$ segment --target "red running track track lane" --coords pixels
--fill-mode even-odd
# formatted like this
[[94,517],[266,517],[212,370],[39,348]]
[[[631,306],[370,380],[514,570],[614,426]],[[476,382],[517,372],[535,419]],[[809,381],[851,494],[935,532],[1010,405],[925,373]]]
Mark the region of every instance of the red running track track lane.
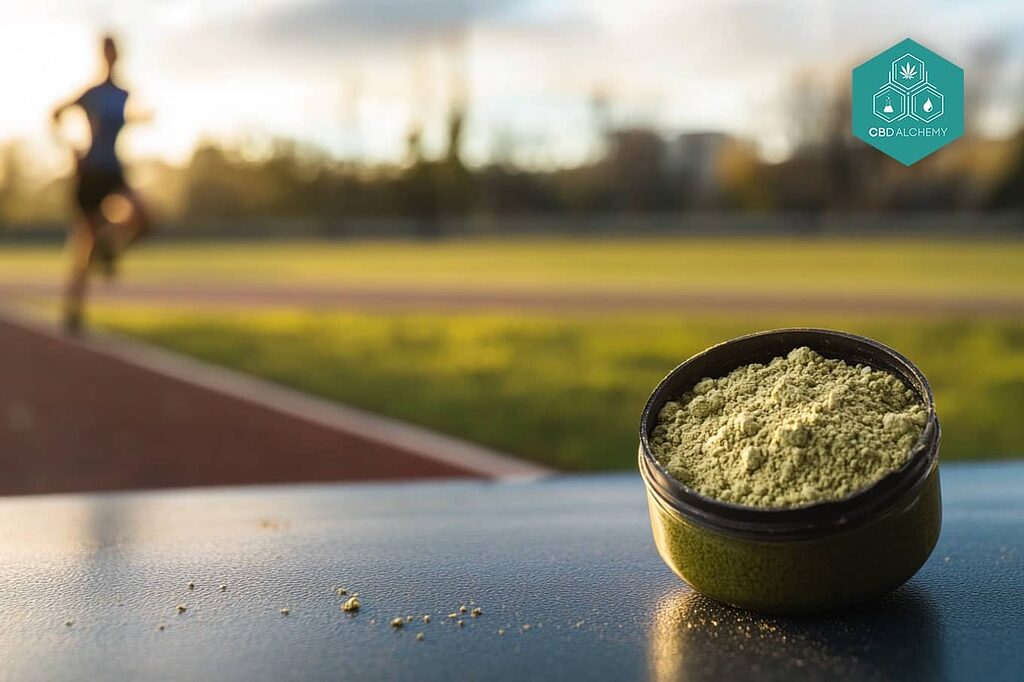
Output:
[[227,394],[127,362],[102,350],[0,318],[0,494],[18,494],[244,484],[382,480],[449,477],[479,477],[482,471],[416,453],[409,437],[395,443],[334,427],[236,395]]

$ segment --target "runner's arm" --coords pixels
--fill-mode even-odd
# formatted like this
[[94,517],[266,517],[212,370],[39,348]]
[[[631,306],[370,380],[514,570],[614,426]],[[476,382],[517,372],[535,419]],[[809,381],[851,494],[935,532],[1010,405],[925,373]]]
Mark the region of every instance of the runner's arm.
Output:
[[59,126],[63,114],[69,109],[80,104],[82,97],[79,96],[72,99],[70,99],[57,105],[52,111],[51,122],[54,128]]
[[57,105],[53,110],[51,116],[51,132],[55,141],[64,146],[69,148],[76,164],[80,161],[80,153],[65,136],[61,124],[61,120],[64,114],[70,109],[76,106],[81,106],[84,94],[68,100]]

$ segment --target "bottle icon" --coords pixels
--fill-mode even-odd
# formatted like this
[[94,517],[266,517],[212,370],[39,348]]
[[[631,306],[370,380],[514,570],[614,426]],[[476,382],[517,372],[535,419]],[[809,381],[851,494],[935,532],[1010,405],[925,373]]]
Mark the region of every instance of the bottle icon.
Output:
[[[887,96],[886,99],[886,103],[883,108],[883,113],[890,114],[894,113],[894,109],[891,102],[891,97]],[[929,104],[930,106],[930,99]]]

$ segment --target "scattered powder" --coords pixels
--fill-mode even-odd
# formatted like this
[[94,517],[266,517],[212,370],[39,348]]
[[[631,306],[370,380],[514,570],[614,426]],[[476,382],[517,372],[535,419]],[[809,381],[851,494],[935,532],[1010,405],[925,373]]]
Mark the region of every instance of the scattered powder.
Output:
[[179,604],[176,608],[178,613],[182,613],[186,611],[188,607],[186,605]]
[[403,619],[400,617],[396,617],[390,623],[392,627],[397,628],[401,628],[403,625]]
[[281,608],[279,611],[282,616],[288,616],[290,613],[290,609],[286,607],[285,608]]
[[423,623],[428,624],[431,622],[431,617],[428,613],[428,615],[424,615],[422,618]]
[[354,595],[345,601],[340,607],[342,611],[349,612],[354,612],[359,610],[361,604],[357,596]]
[[473,617],[477,617],[481,615],[482,615],[482,609],[478,607],[475,607],[471,612],[471,616]]
[[892,374],[863,365],[851,366],[840,360],[827,359],[805,346],[767,363],[742,366],[721,379],[705,378],[677,402],[668,402],[660,412],[651,440],[653,454],[672,476],[703,495],[728,502],[757,507],[788,507],[840,498],[873,483],[905,463],[926,422],[928,414],[916,394]]
[[227,585],[225,584],[220,584],[219,587],[219,591],[223,592],[227,590]]
[[426,638],[425,637],[424,633],[420,632],[416,635],[417,642],[418,641],[422,641]]

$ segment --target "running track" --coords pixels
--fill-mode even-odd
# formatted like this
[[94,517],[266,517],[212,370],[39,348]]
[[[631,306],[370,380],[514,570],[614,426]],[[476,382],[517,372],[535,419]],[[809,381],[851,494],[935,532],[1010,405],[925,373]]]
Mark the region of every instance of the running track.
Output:
[[[546,470],[465,443],[341,407],[197,363],[138,347],[126,355],[126,341],[71,342],[38,325],[0,317],[0,494],[236,484],[449,477],[542,475]],[[810,311],[855,313],[1023,315],[1024,298],[925,298],[857,295],[853,296],[660,292],[555,292],[351,287],[347,288],[161,284],[95,285],[92,300],[239,307],[303,306],[308,307],[447,309],[520,309],[574,311]],[[60,293],[56,284],[0,283],[0,298],[51,300]]]
[[[94,280],[89,298],[98,301],[178,304],[206,307],[243,307],[250,308],[287,307],[438,310],[515,309],[572,312],[621,312],[625,311],[664,312],[807,312],[869,314],[932,314],[1016,316],[1024,315],[1024,296],[949,297],[859,293],[855,294],[746,292],[589,291],[549,291],[466,288],[371,286],[306,286],[250,285],[215,283],[138,283],[109,285]],[[51,300],[60,295],[59,285],[50,283],[0,282],[0,297]]]
[[191,486],[421,478],[535,476],[546,472],[541,468],[440,435],[345,408],[130,342],[102,339],[80,342],[66,340],[39,323],[7,314],[0,315],[0,494],[14,494]]

